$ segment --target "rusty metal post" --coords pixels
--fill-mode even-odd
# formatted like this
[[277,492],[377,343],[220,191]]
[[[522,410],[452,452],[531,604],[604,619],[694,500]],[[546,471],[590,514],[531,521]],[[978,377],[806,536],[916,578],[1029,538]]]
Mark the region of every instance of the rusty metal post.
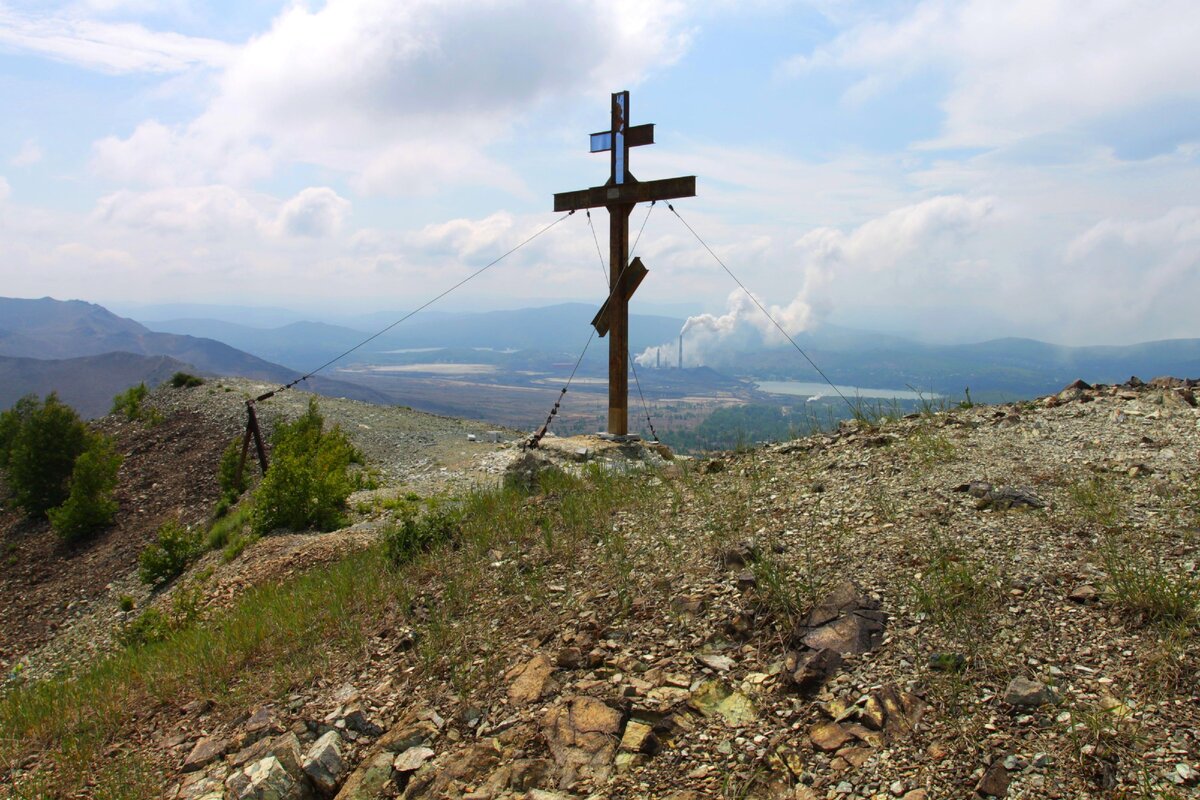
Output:
[[258,422],[254,406],[255,401],[248,399],[246,403],[247,411],[247,420],[237,472],[237,481],[239,485],[243,482],[244,472],[250,443],[253,438],[262,474],[266,474],[268,466],[267,453]]
[[268,469],[268,458],[266,449],[257,418],[253,402],[248,404],[248,427],[252,432],[262,474],[265,475]]
[[243,484],[243,480],[245,465],[247,459],[252,433],[248,422],[244,433],[241,453],[237,469],[236,482],[239,486]]

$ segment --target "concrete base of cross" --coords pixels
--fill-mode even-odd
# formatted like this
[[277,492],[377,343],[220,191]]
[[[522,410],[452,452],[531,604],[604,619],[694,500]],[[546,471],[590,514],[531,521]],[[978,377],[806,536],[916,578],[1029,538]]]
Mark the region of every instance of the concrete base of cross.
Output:
[[642,441],[642,437],[638,434],[628,434],[622,435],[605,432],[599,432],[595,435],[603,440],[621,443],[638,442]]

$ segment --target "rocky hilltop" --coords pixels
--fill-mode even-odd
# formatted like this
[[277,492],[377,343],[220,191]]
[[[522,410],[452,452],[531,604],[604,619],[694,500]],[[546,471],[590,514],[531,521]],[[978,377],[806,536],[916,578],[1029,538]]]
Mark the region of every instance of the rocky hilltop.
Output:
[[[16,797],[319,798],[780,798],[1193,798],[1200,783],[1200,418],[1193,380],[1134,381],[1118,386],[1075,385],[1033,403],[929,410],[900,420],[863,418],[806,439],[698,459],[674,458],[667,449],[548,437],[539,450],[522,450],[515,432],[490,437],[469,423],[346,401],[322,402],[377,467],[380,485],[351,497],[351,526],[331,534],[277,533],[228,558],[210,552],[164,590],[139,589],[115,555],[73,603],[21,607],[24,617],[54,616],[35,636],[7,639],[0,794]],[[172,510],[154,495],[170,483],[171,460],[139,461],[135,446],[187,422],[187,436],[227,441],[242,420],[238,398],[256,387],[231,384],[155,393],[166,420],[155,430],[110,419],[145,487],[122,502]],[[151,607],[173,621],[165,640],[120,650],[123,635]],[[5,593],[23,590],[12,576],[39,532],[8,519]],[[406,526],[445,534],[403,559],[390,544]],[[195,491],[185,508],[187,521],[202,525],[216,491]],[[304,396],[295,392],[263,407],[266,419],[297,413]],[[41,565],[71,575],[79,555],[48,548]],[[210,480],[202,462],[187,461],[193,485]],[[73,677],[37,680],[64,666]],[[454,526],[434,525],[455,508]]]

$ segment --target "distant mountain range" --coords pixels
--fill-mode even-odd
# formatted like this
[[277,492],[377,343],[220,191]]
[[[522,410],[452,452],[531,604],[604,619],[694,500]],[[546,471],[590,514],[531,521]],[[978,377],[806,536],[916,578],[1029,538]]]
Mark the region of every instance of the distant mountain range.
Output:
[[[4,357],[4,380],[0,387],[0,407],[7,407],[24,393],[56,390],[67,403],[76,397],[81,413],[92,415],[108,412],[101,400],[140,382],[155,384],[179,369],[206,375],[232,375],[282,384],[297,378],[298,372],[212,339],[151,331],[133,320],[117,316],[99,305],[73,300],[0,298],[0,357]],[[319,393],[387,404],[387,398],[364,386],[317,376],[306,382],[303,387]]]
[[[974,399],[987,402],[1028,398],[1055,392],[1079,377],[1091,383],[1120,383],[1135,375],[1147,380],[1160,375],[1200,377],[1200,339],[1167,340],[1124,346],[1066,347],[1029,339],[1008,338],[967,345],[929,345],[893,337],[870,337],[839,335],[824,337],[820,333],[797,336],[797,342],[835,383],[862,387],[905,388],[961,398],[968,387]],[[719,354],[712,359],[713,368],[764,379],[820,380],[791,346],[759,351]]]
[[[590,322],[597,309],[579,302],[537,308],[473,313],[424,312],[376,338],[349,360],[380,363],[380,356],[396,350],[413,350],[422,348],[515,350],[539,352],[549,355],[577,356],[591,333]],[[146,322],[153,330],[214,339],[299,370],[308,370],[348,350],[404,315],[399,311],[387,321],[370,325],[365,320],[361,329],[304,321],[268,328],[253,327],[218,319],[186,318]],[[677,337],[684,320],[670,317],[632,314],[630,318],[630,348],[634,352]],[[603,356],[603,348],[596,348],[595,358]]]
[[[404,314],[364,316],[361,329],[308,321],[293,321],[277,327],[252,327],[223,319],[183,318],[142,324],[82,301],[0,299],[0,408],[27,392],[43,394],[51,388],[89,414],[104,413],[113,394],[140,381],[154,383],[183,368],[202,374],[237,375],[282,384],[350,350]],[[1172,340],[1124,346],[1065,347],[1027,339],[1010,338],[963,345],[933,345],[889,335],[825,326],[796,336],[797,343],[839,385],[903,390],[906,386],[959,399],[968,386],[974,399],[989,401],[1030,397],[1055,391],[1076,378],[1114,384],[1135,375],[1147,379],[1163,374],[1200,377],[1200,339]],[[538,308],[474,313],[425,312],[378,336],[328,370],[353,364],[390,365],[475,361],[495,365],[495,376],[543,374],[573,363],[590,335],[593,306],[570,303]],[[707,365],[729,377],[817,382],[819,377],[795,350],[788,346],[748,350],[716,349],[706,354]],[[630,323],[631,352],[677,339],[684,319],[633,313]],[[354,383],[316,376],[305,387],[320,393],[382,403],[395,402],[372,388]],[[607,341],[593,340],[582,374],[601,376],[606,368]],[[669,395],[672,381],[686,379],[673,370],[643,370],[642,381]],[[273,308],[267,319],[288,319],[293,312]]]

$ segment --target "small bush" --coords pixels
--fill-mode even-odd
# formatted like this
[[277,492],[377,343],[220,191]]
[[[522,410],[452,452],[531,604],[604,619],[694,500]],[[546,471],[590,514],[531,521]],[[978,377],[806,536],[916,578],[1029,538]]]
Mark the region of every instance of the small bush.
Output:
[[403,565],[422,553],[430,551],[438,545],[456,538],[460,533],[463,515],[459,509],[446,506],[433,506],[423,516],[409,510],[395,525],[385,531],[383,537],[385,553],[390,563],[395,566]]
[[246,548],[258,541],[260,535],[255,533],[251,530],[238,530],[232,534],[230,538],[222,548],[222,557],[225,563],[230,563],[243,553]]
[[235,499],[245,492],[247,485],[244,471],[239,475],[242,442],[241,437],[234,437],[225,449],[220,460],[218,470],[218,482],[224,496],[231,499]]
[[145,383],[143,382],[126,390],[114,396],[110,414],[122,414],[128,421],[134,421],[143,418],[143,403],[149,392]]
[[1140,549],[1114,535],[1108,535],[1101,544],[1101,557],[1108,576],[1108,587],[1114,605],[1133,615],[1137,621],[1154,624],[1166,628],[1177,626],[1192,627],[1200,623],[1200,579],[1184,574],[1175,574],[1156,563]]
[[255,493],[253,524],[254,532],[261,535],[278,528],[333,530],[343,523],[342,510],[355,485],[349,471],[350,464],[362,459],[339,426],[326,430],[315,399],[310,399],[307,411],[295,421],[279,425],[272,437],[272,454],[270,467]]
[[48,515],[53,528],[60,537],[69,542],[80,540],[97,529],[111,524],[118,510],[118,505],[113,495],[122,458],[114,449],[110,441],[102,437],[93,437],[91,446],[76,459],[70,481],[69,495],[62,505],[49,511]]
[[119,607],[121,611],[127,613],[133,610],[135,606],[135,600],[131,595],[123,594],[119,598]]
[[906,445],[914,460],[920,465],[928,466],[953,460],[957,451],[955,446],[946,436],[942,435],[927,427],[919,427],[908,437]]
[[1113,530],[1117,528],[1126,515],[1125,510],[1124,499],[1118,489],[1098,476],[1094,476],[1089,480],[1072,483],[1068,488],[1068,494],[1073,504],[1085,520],[1109,530]]
[[198,533],[190,531],[177,521],[172,520],[165,523],[159,529],[156,541],[143,550],[139,558],[139,577],[142,582],[151,585],[162,584],[181,574],[191,561],[195,559],[202,551],[202,543]]
[[910,584],[915,608],[927,616],[932,623],[941,629],[952,643],[967,649],[970,656],[989,634],[992,614],[1002,595],[995,573],[988,567],[943,542],[935,541],[926,556],[927,565]]
[[185,372],[175,372],[170,381],[171,386],[175,388],[190,388],[200,386],[204,384],[204,380],[198,377]]
[[171,631],[171,627],[169,619],[157,609],[152,607],[147,609],[135,619],[118,632],[116,638],[119,644],[126,647],[138,647],[165,640]]
[[252,507],[246,504],[242,504],[225,515],[216,519],[210,528],[204,546],[210,550],[222,549],[226,563],[231,561],[239,555],[245,547],[257,538],[249,529],[252,512]]
[[11,409],[3,414],[0,423],[0,445],[4,447],[2,459],[16,504],[33,516],[44,516],[48,510],[60,505],[67,499],[69,492],[68,484],[77,458],[89,447],[92,437],[74,410],[59,401],[55,393],[50,393],[42,403],[32,396],[24,397]]

